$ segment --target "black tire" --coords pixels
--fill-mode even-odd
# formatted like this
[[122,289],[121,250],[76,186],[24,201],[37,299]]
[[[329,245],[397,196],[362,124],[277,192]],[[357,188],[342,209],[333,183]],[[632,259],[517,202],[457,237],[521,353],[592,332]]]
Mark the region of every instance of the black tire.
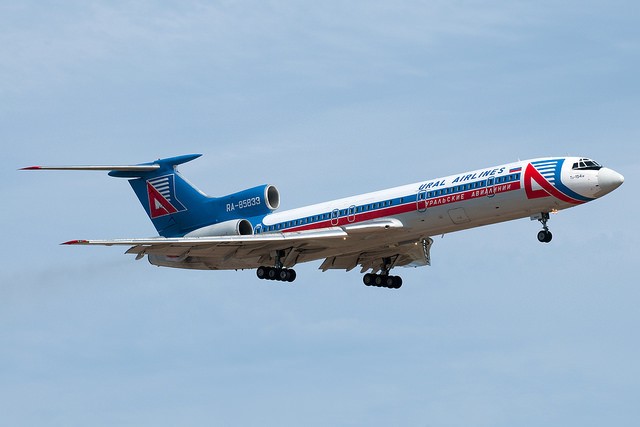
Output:
[[544,230],[542,230],[538,232],[537,237],[538,241],[542,243],[547,243],[547,232]]
[[402,278],[399,276],[394,276],[393,284],[393,288],[395,289],[399,289],[402,285]]
[[288,270],[287,271],[287,282],[293,282],[296,278],[297,275],[295,271],[296,270],[290,269]]
[[394,282],[395,276],[386,276],[388,277],[384,278],[384,286],[390,289],[394,288]]
[[545,243],[547,243],[551,242],[552,238],[553,237],[551,232],[547,230],[546,235]]
[[374,283],[374,275],[370,273],[368,273],[364,275],[363,279],[363,283],[367,286],[372,286]]
[[375,275],[374,282],[375,286],[379,287],[383,286],[384,281],[382,276],[380,275]]
[[278,276],[278,269],[272,268],[268,268],[267,273],[267,279],[270,280],[276,280]]
[[277,277],[277,280],[282,281],[282,282],[287,281],[289,274],[289,270],[287,269],[279,269]]
[[259,279],[265,279],[267,274],[267,269],[268,268],[260,266],[256,271],[256,274]]

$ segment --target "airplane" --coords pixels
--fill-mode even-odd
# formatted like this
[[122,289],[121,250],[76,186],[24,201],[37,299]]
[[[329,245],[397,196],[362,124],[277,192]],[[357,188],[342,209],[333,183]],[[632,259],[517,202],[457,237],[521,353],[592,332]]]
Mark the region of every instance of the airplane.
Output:
[[202,154],[189,154],[128,166],[30,166],[21,170],[73,170],[108,171],[109,176],[127,179],[157,231],[158,237],[104,240],[70,240],[63,245],[80,245],[129,246],[126,254],[134,254],[137,260],[146,257],[151,264],[166,267],[206,270],[255,269],[259,279],[293,282],[297,276],[293,267],[299,263],[321,260],[320,270],[339,269],[348,271],[361,266],[365,285],[395,289],[402,287],[402,277],[389,274],[393,268],[431,265],[432,236],[528,217],[542,223],[536,239],[547,244],[553,238],[548,226],[550,214],[600,198],[618,188],[625,181],[622,175],[586,157],[556,157],[538,158],[490,167],[276,213],[280,203],[280,193],[274,185],[266,184],[221,197],[209,197],[183,178],[176,167],[198,158]]

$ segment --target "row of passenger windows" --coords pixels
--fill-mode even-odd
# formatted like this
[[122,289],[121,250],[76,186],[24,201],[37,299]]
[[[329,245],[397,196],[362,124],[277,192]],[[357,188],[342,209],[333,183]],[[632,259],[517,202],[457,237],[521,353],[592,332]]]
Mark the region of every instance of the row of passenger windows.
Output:
[[[312,216],[300,219],[263,227],[262,232],[276,231],[332,219],[333,218],[344,217],[392,206],[407,203],[416,202],[416,196],[404,197],[378,202],[340,210],[338,211],[338,215],[330,212]],[[487,187],[487,180],[426,192],[426,199],[476,189]],[[495,178],[492,184],[490,181],[488,185],[497,185],[518,180],[521,174],[513,174]],[[256,232],[261,232],[259,228]]]
[[[334,213],[326,213],[296,220],[281,223],[264,227],[264,232],[275,231],[288,228],[305,225],[309,223],[314,223],[319,221],[323,221],[354,215],[357,213],[361,213],[404,203],[405,198],[399,198],[397,199],[389,200],[346,209],[338,210],[337,215]],[[412,199],[415,203],[415,198]]]

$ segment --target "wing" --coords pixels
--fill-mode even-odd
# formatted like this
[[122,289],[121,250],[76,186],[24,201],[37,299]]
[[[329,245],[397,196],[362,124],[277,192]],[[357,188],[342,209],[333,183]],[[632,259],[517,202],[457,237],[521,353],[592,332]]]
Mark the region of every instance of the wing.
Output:
[[337,227],[316,230],[286,233],[273,233],[267,234],[207,237],[179,238],[120,239],[108,240],[72,240],[62,244],[71,245],[131,246],[125,253],[136,254],[136,259],[140,259],[147,255],[152,264],[171,267],[197,269],[241,269],[273,264],[277,255],[285,267],[290,267],[300,262],[321,258],[345,242],[349,235],[342,229]]
[[141,259],[146,255],[151,263],[155,265],[179,268],[212,270],[225,269],[250,269],[265,265],[275,265],[277,259],[288,269],[299,263],[324,259],[320,268],[324,271],[331,269],[343,269],[350,270],[360,265],[363,271],[371,269],[375,272],[389,267],[430,265],[429,249],[433,241],[429,237],[413,236],[406,234],[400,221],[389,218],[355,226],[334,227],[296,232],[206,237],[174,238],[155,237],[146,239],[73,240],[63,244],[72,245],[130,246],[126,253],[136,255],[136,259]]

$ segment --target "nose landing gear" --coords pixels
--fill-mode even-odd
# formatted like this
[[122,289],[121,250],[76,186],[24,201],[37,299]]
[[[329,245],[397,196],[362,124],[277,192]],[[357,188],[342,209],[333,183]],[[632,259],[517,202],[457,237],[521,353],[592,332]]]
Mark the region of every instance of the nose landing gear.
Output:
[[542,212],[538,217],[534,218],[539,220],[543,226],[543,230],[539,231],[537,235],[538,241],[542,243],[549,243],[552,239],[552,234],[549,230],[547,223],[549,219],[549,212]]

